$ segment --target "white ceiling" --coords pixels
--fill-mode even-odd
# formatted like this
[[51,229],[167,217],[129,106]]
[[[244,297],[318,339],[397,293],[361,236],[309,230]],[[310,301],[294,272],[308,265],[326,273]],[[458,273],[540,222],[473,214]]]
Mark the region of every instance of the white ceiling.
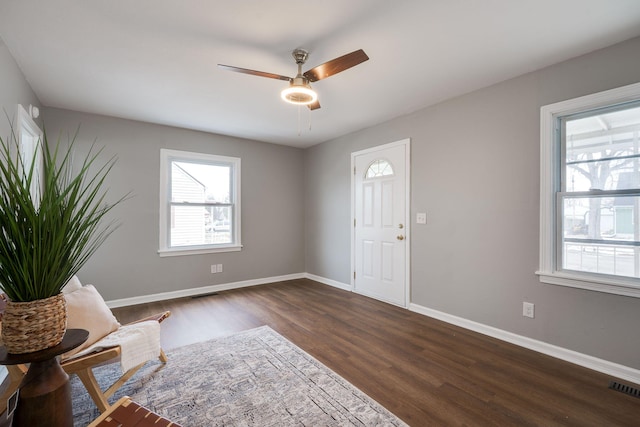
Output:
[[[242,0],[126,0],[0,0],[0,35],[43,105],[212,132],[301,147],[310,146],[414,111],[420,108],[640,35],[640,0],[331,0]],[[278,95],[287,82],[219,70],[218,63],[291,76],[297,71],[290,52],[299,46],[310,51],[310,57],[303,71],[362,47],[371,60],[315,84],[323,108],[313,111],[284,103]]]

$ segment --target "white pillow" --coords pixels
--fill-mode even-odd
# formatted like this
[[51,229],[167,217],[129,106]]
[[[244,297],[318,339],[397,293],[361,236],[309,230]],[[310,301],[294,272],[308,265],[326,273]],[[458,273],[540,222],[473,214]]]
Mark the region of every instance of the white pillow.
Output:
[[65,285],[62,289],[62,293],[64,294],[68,294],[82,288],[82,285],[77,275],[74,275]]
[[121,326],[101,296],[93,285],[86,285],[75,291],[65,295],[67,307],[67,328],[72,329],[76,328],[89,330],[89,337],[82,345],[66,353],[62,358],[67,358],[77,353],[93,344],[110,333],[116,330]]

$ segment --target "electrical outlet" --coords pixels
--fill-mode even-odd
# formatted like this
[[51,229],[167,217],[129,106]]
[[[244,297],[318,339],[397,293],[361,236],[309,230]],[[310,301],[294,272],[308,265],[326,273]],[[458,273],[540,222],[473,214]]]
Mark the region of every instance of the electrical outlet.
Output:
[[535,305],[532,303],[527,302],[523,302],[523,316],[525,317],[534,318],[534,311]]
[[416,216],[416,223],[419,224],[426,224],[427,222],[427,217],[426,213],[417,213]]
[[212,274],[217,273],[217,266],[215,265],[211,265],[211,272]]
[[217,272],[220,273],[223,271],[223,265],[221,264],[217,264]]

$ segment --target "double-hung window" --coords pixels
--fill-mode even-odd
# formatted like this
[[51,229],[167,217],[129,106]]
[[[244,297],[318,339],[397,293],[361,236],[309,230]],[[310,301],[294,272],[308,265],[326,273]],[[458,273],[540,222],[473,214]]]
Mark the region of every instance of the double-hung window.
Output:
[[173,150],[161,149],[160,200],[160,247],[159,252],[161,256],[198,254],[216,252],[236,251],[241,249],[240,232],[240,159],[237,158]]
[[640,84],[630,86],[543,107],[541,121],[541,207],[540,280],[545,282],[640,297]]

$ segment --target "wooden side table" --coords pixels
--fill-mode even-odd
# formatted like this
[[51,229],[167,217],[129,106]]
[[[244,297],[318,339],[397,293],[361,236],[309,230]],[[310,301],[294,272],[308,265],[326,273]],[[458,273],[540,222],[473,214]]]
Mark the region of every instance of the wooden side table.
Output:
[[88,331],[81,329],[68,329],[65,334],[61,343],[53,347],[41,351],[23,354],[9,354],[4,346],[0,346],[0,364],[5,365],[30,364],[29,368],[20,385],[17,406],[13,416],[13,426],[21,427],[32,426],[73,427],[73,417],[71,399],[71,390],[68,376],[60,366],[57,357],[81,345],[88,337]]

